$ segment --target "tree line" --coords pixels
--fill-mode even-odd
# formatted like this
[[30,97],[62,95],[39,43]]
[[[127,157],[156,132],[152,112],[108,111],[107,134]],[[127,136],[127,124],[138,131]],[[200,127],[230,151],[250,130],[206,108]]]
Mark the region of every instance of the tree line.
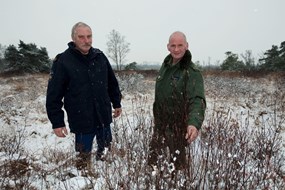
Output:
[[[33,43],[26,43],[20,40],[18,47],[14,45],[5,46],[0,44],[0,72],[26,73],[45,72],[49,72],[52,64],[52,59],[48,55],[47,49],[43,47],[37,47],[37,45]],[[113,30],[108,34],[107,51],[107,55],[115,64],[117,70],[132,69],[136,68],[136,62],[131,63],[126,66],[124,64],[126,60],[125,59],[130,50],[130,44],[125,40],[125,36],[121,35],[117,30]]]
[[285,71],[285,41],[283,41],[280,45],[279,47],[275,45],[272,45],[272,48],[268,50],[267,49],[261,58],[259,58],[256,62],[250,50],[246,50],[244,54],[241,54],[241,58],[236,54],[229,51],[224,54],[226,54],[226,58],[222,63],[220,67],[222,70],[237,71],[252,71],[256,70],[269,71]]
[[[14,44],[7,47],[0,44],[0,72],[15,72],[22,73],[49,72],[52,63],[52,59],[48,55],[47,49],[44,47],[37,47],[37,45],[33,43],[26,43],[20,40],[17,48]],[[285,40],[279,46],[273,45],[271,49],[265,51],[262,57],[257,60],[254,58],[251,50],[246,50],[244,54],[239,55],[230,51],[225,52],[226,57],[220,65],[213,65],[201,66],[198,61],[196,63],[201,70],[209,70],[213,69],[217,70],[238,71],[285,71]],[[108,34],[107,49],[107,55],[115,65],[116,70],[136,70],[141,69],[135,61],[125,64],[127,55],[130,51],[130,43],[127,42],[125,36],[121,35],[118,31],[113,30]]]

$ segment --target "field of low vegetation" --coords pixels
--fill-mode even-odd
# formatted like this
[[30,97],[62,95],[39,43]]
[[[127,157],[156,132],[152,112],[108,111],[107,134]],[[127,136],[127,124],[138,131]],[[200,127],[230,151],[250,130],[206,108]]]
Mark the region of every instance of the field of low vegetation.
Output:
[[127,189],[262,189],[281,189],[285,187],[285,77],[285,72],[270,72],[203,71],[207,102],[206,117],[198,139],[187,147],[187,170],[180,171],[172,176],[173,164],[167,162],[167,158],[161,158],[158,167],[158,172],[152,172],[146,163],[146,158],[153,125],[152,106],[154,95],[155,78],[157,71],[152,71],[124,71],[116,72],[122,90],[123,98],[122,102],[123,110],[122,116],[114,121],[112,126],[113,140],[111,151],[107,152],[105,162],[92,160],[90,168],[83,170],[78,170],[75,166],[74,136],[70,134],[65,138],[57,138],[53,133],[45,111],[45,96],[47,83],[49,76],[46,74],[0,75],[0,126],[1,130],[0,139],[0,189],[25,189],[34,190],[57,189],[107,189],[111,190]]

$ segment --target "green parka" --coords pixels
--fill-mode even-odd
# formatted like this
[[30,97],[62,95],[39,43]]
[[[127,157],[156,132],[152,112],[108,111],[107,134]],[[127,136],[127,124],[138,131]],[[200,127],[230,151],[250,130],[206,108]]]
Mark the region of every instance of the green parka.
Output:
[[159,74],[156,79],[155,94],[155,99],[153,107],[154,120],[156,129],[164,129],[166,128],[171,130],[179,128],[179,131],[186,130],[188,125],[194,125],[198,129],[200,129],[204,118],[206,103],[204,91],[204,87],[203,78],[200,71],[196,69],[194,64],[191,60],[192,58],[191,54],[189,50],[187,50],[182,59],[176,64],[172,66],[172,56],[168,55],[165,59],[160,69]]

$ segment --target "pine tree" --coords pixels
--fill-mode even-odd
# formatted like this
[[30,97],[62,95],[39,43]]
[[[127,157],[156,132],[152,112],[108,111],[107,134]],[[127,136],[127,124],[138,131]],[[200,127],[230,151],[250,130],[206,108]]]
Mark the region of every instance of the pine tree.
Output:
[[5,52],[5,60],[8,64],[9,68],[10,71],[25,72],[45,72],[49,71],[50,66],[51,62],[48,56],[48,54],[46,48],[41,47],[40,49],[33,43],[31,43],[27,44],[20,40],[20,42],[18,46],[18,50],[14,45],[9,45]]

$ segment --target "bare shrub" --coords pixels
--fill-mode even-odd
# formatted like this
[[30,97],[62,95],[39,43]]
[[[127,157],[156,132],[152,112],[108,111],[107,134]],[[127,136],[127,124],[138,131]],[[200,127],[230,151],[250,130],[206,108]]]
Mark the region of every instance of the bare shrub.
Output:
[[[213,117],[215,119],[209,121],[204,128],[202,138],[203,145],[201,150],[206,152],[202,155],[202,160],[205,161],[207,170],[203,173],[208,173],[208,177],[204,179],[205,188],[214,189],[245,189],[258,188],[263,189],[280,187],[285,184],[281,176],[275,176],[273,184],[272,180],[267,177],[272,173],[279,172],[283,164],[284,166],[284,159],[282,159],[281,141],[281,137],[278,133],[274,132],[279,126],[273,126],[263,125],[263,127],[257,128],[249,125],[249,123],[245,122],[245,126],[238,123],[230,117],[222,117],[222,113],[217,113],[217,115]],[[248,118],[244,118],[246,122]]]
[[148,89],[146,85],[144,83],[144,76],[140,74],[135,73],[127,74],[122,74],[124,73],[120,74],[121,75],[115,74],[118,76],[116,76],[120,85],[121,90],[123,94],[138,92],[144,92]]
[[[29,83],[34,92],[28,93],[24,90],[19,96],[7,100],[7,104],[21,106],[22,110],[18,111],[13,107],[4,110],[0,109],[1,120],[8,126],[14,126],[16,133],[12,136],[0,135],[0,189],[115,189],[196,189],[282,189],[285,185],[284,178],[285,174],[284,149],[282,135],[285,129],[285,109],[284,80],[270,82],[270,86],[276,86],[276,91],[266,91],[266,88],[256,89],[250,86],[251,80],[241,79],[237,81],[230,80],[225,83],[218,78],[213,77],[206,80],[208,91],[215,94],[209,94],[211,98],[213,107],[208,107],[207,116],[202,129],[200,137],[193,143],[186,147],[187,159],[187,169],[181,170],[175,170],[167,157],[161,157],[161,161],[155,170],[149,167],[146,162],[153,125],[152,108],[153,101],[147,93],[151,87],[147,86],[143,78],[131,79],[126,75],[122,82],[125,86],[123,92],[128,97],[123,101],[131,101],[130,105],[125,106],[122,116],[114,121],[112,128],[113,132],[113,141],[111,150],[106,153],[104,162],[92,160],[90,168],[79,170],[75,167],[76,163],[76,156],[74,150],[59,149],[60,144],[55,143],[55,147],[45,147],[41,153],[32,153],[24,150],[23,144],[31,133],[24,130],[29,128],[26,123],[20,126],[15,118],[19,117],[23,118],[18,122],[39,122],[44,120],[29,116],[29,114],[44,114],[44,107],[40,105],[44,98],[40,96],[43,92],[43,87],[39,87],[42,82]],[[240,97],[245,96],[249,99],[236,99],[234,95],[228,93],[235,93]],[[211,89],[218,89],[219,85],[226,89],[217,92]],[[238,107],[240,113],[232,107],[235,103]],[[238,83],[244,83],[245,87],[237,87]],[[46,141],[51,140],[45,135],[42,140]],[[39,81],[36,77],[29,79]],[[259,108],[260,104],[267,109]],[[16,103],[9,104],[10,100]],[[36,131],[34,135],[41,134]],[[131,84],[132,80],[137,81]],[[166,151],[166,156],[170,154]],[[227,102],[221,105],[223,101]]]
[[104,165],[100,173],[103,177],[106,183],[106,187],[109,189],[141,189],[142,185],[146,184],[145,177],[146,169],[146,159],[148,147],[149,142],[151,134],[150,126],[152,126],[152,119],[150,109],[146,103],[146,98],[148,97],[135,96],[132,102],[132,111],[130,115],[124,112],[122,117],[117,121],[115,121],[113,128],[113,132],[114,140],[111,153],[109,156],[112,165],[108,164]]
[[22,146],[26,138],[24,130],[18,130],[15,134],[10,136],[4,135],[0,135],[0,150],[2,163],[0,166],[0,187],[7,189],[35,189],[31,184],[31,169],[30,158],[27,153],[25,153]]

